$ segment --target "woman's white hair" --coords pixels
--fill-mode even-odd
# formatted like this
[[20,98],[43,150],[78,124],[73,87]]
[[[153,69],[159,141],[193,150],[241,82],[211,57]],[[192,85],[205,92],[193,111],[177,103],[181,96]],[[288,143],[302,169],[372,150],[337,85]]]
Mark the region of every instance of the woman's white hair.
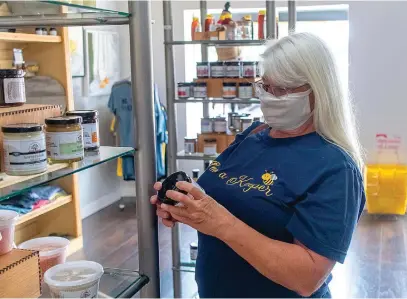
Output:
[[270,79],[274,86],[295,88],[308,83],[311,87],[315,97],[314,116],[314,125],[317,132],[328,141],[335,144],[349,154],[353,159],[361,172],[363,168],[363,155],[361,146],[359,141],[350,97],[345,97],[342,88],[337,68],[332,54],[325,42],[315,35],[308,33],[297,33],[284,37],[277,41],[269,41],[262,56],[262,63],[265,77]]

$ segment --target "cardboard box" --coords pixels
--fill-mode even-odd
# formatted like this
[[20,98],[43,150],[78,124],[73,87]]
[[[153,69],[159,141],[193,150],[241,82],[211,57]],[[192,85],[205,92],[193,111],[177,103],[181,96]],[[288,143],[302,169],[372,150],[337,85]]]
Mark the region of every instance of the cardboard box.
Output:
[[39,252],[28,250],[14,249],[10,252],[0,256],[0,298],[38,298],[41,294],[40,270],[39,261]]
[[195,32],[193,38],[193,40],[225,40],[226,38],[226,32],[224,31],[211,31],[207,32]]
[[217,149],[217,153],[221,153],[234,141],[235,137],[234,135],[228,134],[211,133],[207,133],[205,134],[198,134],[197,152],[201,152],[200,153],[204,152],[204,140],[207,139],[216,139]]

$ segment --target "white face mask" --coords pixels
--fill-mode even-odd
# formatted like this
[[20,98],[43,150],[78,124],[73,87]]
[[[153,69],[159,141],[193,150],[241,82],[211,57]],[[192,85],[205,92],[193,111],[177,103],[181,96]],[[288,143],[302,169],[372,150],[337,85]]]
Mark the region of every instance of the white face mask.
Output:
[[289,130],[297,129],[307,121],[311,117],[312,113],[310,107],[309,94],[311,93],[311,89],[304,92],[289,94],[283,99],[276,97],[269,93],[264,91],[259,95],[261,105],[261,109],[266,123],[274,129]]

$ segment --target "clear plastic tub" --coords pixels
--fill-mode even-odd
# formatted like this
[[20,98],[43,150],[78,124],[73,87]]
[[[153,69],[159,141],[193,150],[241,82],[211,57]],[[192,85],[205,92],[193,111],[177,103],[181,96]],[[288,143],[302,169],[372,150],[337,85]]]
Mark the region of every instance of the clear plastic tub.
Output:
[[90,261],[77,261],[75,262],[68,262],[64,264],[55,266],[51,268],[45,273],[44,280],[49,287],[52,298],[98,298],[99,281],[104,272],[103,267],[98,263]]
[[17,247],[21,249],[26,249],[39,251],[40,263],[40,267],[43,275],[48,269],[56,265],[60,264],[65,263],[66,258],[67,254],[67,250],[70,243],[68,239],[59,237],[44,237],[33,239],[22,243]]
[[5,210],[0,210],[0,255],[6,254],[7,253],[11,251],[13,247],[14,239],[15,223],[19,215],[17,212]]

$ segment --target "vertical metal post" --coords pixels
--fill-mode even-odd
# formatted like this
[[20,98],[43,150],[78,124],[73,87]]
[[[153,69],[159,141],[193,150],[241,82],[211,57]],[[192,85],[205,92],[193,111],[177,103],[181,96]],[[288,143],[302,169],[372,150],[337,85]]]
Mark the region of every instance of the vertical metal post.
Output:
[[272,1],[266,0],[266,29],[267,34],[266,38],[275,39],[276,37],[276,6],[275,1]]
[[[201,27],[203,32],[205,28],[205,20],[207,13],[207,4],[206,0],[200,0],[200,7]],[[201,45],[201,61],[207,62],[208,60],[208,47],[205,45]],[[205,117],[209,117],[209,103],[203,103],[203,116]]]
[[288,3],[288,33],[290,34],[295,33],[297,16],[296,13],[296,5],[295,1],[291,0],[289,0]]
[[159,254],[158,245],[158,224],[155,209],[149,202],[149,198],[154,194],[153,185],[156,180],[155,129],[154,97],[153,78],[152,51],[151,14],[151,4],[150,0],[144,0],[142,1],[128,1],[131,15],[129,24],[130,40],[131,66],[132,83],[133,111],[135,119],[135,137],[137,150],[135,156],[137,207],[139,258],[140,271],[145,274],[150,278],[150,282],[141,291],[141,297],[146,298],[160,298]]
[[[172,18],[171,1],[163,1],[164,38],[165,46],[165,64],[166,86],[167,111],[168,119],[168,131],[169,135],[168,146],[168,167],[169,173],[177,172],[177,162],[176,160],[177,148],[176,113],[174,100],[175,94],[174,56],[173,51],[173,46],[167,43],[173,41],[173,25]],[[174,298],[181,298],[181,273],[179,270],[181,265],[180,248],[180,229],[177,223],[172,230],[172,253],[173,275],[173,280]]]

